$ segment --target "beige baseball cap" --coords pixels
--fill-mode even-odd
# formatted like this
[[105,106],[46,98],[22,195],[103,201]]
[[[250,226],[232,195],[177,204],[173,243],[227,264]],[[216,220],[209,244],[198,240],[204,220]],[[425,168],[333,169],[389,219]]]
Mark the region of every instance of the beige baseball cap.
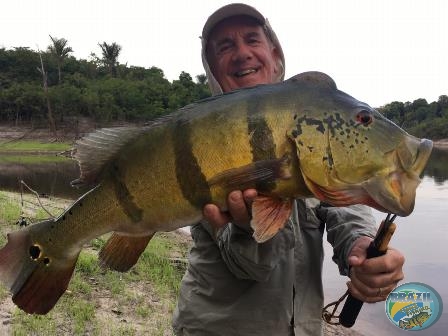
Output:
[[202,36],[203,39],[207,40],[210,33],[217,23],[225,19],[235,16],[244,15],[252,17],[261,23],[260,24],[264,25],[266,21],[265,17],[256,9],[248,5],[240,3],[234,3],[222,7],[215,11],[208,19],[203,27]]

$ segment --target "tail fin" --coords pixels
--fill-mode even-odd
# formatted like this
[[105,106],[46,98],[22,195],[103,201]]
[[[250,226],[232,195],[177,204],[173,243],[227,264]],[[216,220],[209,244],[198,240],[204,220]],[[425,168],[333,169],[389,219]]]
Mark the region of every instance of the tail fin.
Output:
[[38,244],[33,243],[29,234],[30,230],[27,228],[8,234],[8,242],[0,251],[0,280],[9,287],[13,295],[13,302],[20,308],[28,313],[45,314],[50,311],[62,295],[66,290],[74,269],[78,255],[70,260],[55,260],[45,255]]
[[145,249],[153,235],[153,234],[145,236],[132,236],[124,235],[114,232],[99,253],[100,265],[103,267],[108,267],[116,271],[125,272],[129,270],[138,260],[138,259]]

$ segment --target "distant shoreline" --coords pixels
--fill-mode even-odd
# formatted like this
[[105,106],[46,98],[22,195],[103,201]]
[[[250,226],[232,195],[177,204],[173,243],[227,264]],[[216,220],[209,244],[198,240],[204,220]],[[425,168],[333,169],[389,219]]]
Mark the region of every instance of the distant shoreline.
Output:
[[442,149],[448,149],[448,139],[442,139],[440,140],[435,140],[434,143],[434,147]]

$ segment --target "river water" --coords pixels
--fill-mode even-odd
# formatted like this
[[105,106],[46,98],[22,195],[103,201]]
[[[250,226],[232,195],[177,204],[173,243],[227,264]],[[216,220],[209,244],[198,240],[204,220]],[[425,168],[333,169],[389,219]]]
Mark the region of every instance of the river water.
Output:
[[[446,305],[448,305],[448,287],[447,283],[448,273],[448,226],[445,222],[448,215],[448,151],[440,150],[434,150],[425,170],[422,182],[418,188],[415,209],[409,217],[396,219],[397,228],[390,244],[401,251],[407,259],[404,266],[405,278],[404,282],[421,282],[430,286],[438,291]],[[70,160],[60,162],[38,163],[20,158],[10,158],[2,154],[0,158],[0,190],[19,191],[21,186],[18,181],[22,179],[32,188],[42,194],[51,196],[77,199],[84,191],[70,187],[70,181],[78,177],[79,173],[77,165]],[[353,329],[367,336],[386,335],[404,335],[405,331],[399,329],[390,322],[387,317],[384,303],[365,304]],[[330,245],[326,243],[325,247],[326,257],[324,263],[324,286],[327,303],[339,298],[345,291],[347,278],[339,275],[336,265],[331,261],[332,249]],[[446,335],[448,330],[448,307],[438,322],[426,330],[420,331],[418,335]],[[374,211],[378,223],[385,218],[384,214]]]
[[[391,240],[390,246],[400,250],[404,255],[406,259],[404,267],[405,279],[400,283],[411,282],[420,282],[431,286],[439,293],[446,308],[437,322],[427,329],[419,331],[417,335],[448,335],[448,225],[447,221],[448,213],[448,151],[434,150],[423,179],[417,190],[416,204],[413,212],[410,216],[403,218],[398,217],[395,221],[397,228]],[[372,304],[364,304],[353,329],[365,335],[371,336],[384,335],[403,335],[407,333],[393,325],[389,320],[385,312],[385,304],[383,302]],[[324,263],[324,285],[326,300],[326,304],[339,298],[345,291],[347,278],[339,275],[336,265],[331,261],[332,249],[330,245],[326,243],[325,248],[326,255]],[[373,211],[378,223],[386,217],[383,213]]]

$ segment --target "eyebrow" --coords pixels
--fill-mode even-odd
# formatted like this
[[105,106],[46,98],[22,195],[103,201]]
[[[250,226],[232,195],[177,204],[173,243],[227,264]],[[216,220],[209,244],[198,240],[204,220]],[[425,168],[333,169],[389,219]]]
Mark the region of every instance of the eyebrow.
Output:
[[245,38],[251,38],[256,37],[258,38],[262,36],[262,34],[260,32],[256,31],[250,31],[252,32],[248,32],[244,37]]
[[[216,41],[215,44],[218,47],[224,44],[230,43],[229,44],[233,43],[233,38],[229,37],[224,37],[221,39]],[[257,37],[255,38],[259,38],[261,37],[261,33],[256,31],[250,31],[243,36],[244,39],[252,38]]]
[[231,44],[233,43],[233,39],[229,37],[225,37],[215,42],[215,46],[217,47],[221,46],[225,44]]

